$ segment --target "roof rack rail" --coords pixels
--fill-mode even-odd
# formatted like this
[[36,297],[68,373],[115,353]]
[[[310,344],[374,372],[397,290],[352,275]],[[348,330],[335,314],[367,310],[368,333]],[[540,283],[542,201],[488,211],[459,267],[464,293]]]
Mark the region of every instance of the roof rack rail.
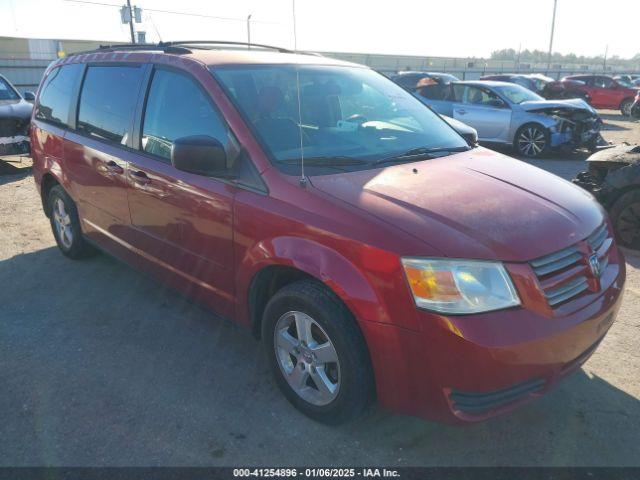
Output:
[[190,49],[176,45],[148,44],[138,44],[125,43],[121,44],[101,45],[96,49],[74,52],[67,55],[72,56],[100,52],[112,52],[125,50],[128,51],[143,51],[156,50],[168,53],[192,53]]
[[219,45],[244,46],[249,48],[253,47],[274,50],[283,53],[296,53],[294,51],[280,47],[269,45],[254,43],[231,41],[205,40],[188,40],[186,41],[174,41],[160,42],[157,46],[183,46],[187,45],[196,48],[200,45],[213,45],[211,46]]
[[216,46],[231,46],[273,50],[282,53],[293,53],[322,56],[323,55],[308,52],[298,51],[294,51],[280,47],[262,44],[232,41],[204,40],[188,40],[186,41],[172,41],[160,42],[156,44],[135,44],[129,43],[105,45],[101,45],[96,49],[71,53],[68,55],[70,56],[100,52],[131,51],[146,51],[153,50],[162,51],[168,53],[183,54],[192,53],[192,49],[202,49],[213,48]]

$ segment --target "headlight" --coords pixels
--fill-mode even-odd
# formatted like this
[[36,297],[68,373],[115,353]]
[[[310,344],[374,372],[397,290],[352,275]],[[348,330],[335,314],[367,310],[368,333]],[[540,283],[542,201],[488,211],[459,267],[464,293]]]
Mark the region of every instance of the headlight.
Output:
[[467,314],[484,312],[502,309],[521,304],[511,280],[502,263],[476,260],[458,260],[415,258],[403,258],[402,262],[407,279],[417,307],[443,313],[456,314]]

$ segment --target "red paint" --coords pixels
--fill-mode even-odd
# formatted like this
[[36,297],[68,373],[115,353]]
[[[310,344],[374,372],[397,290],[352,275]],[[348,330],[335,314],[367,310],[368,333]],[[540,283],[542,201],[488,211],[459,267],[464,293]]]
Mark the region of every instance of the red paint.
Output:
[[[56,63],[107,61],[167,64],[191,74],[208,92],[259,171],[269,193],[264,195],[220,180],[180,172],[170,165],[151,160],[133,149],[114,146],[33,119],[31,133],[35,182],[40,185],[45,174],[56,178],[77,202],[85,234],[102,248],[242,324],[250,326],[249,289],[254,276],[267,266],[282,265],[305,271],[332,289],[354,314],[365,337],[374,368],[379,403],[386,407],[426,418],[452,422],[477,421],[512,408],[536,395],[479,416],[457,413],[448,400],[448,391],[487,392],[539,377],[547,381],[545,391],[584,360],[583,353],[602,338],[619,307],[624,280],[624,262],[614,244],[599,291],[588,291],[553,311],[547,304],[539,283],[527,261],[580,242],[605,220],[606,214],[587,193],[544,171],[482,148],[441,159],[358,172],[312,177],[307,187],[272,167],[256,139],[206,68],[209,64],[241,62],[233,53],[200,52],[181,55],[138,53],[101,53],[70,57]],[[504,261],[521,299],[520,307],[478,315],[448,317],[416,309],[400,264],[400,256],[453,257]],[[276,55],[274,63],[286,61],[332,62],[326,59]]]

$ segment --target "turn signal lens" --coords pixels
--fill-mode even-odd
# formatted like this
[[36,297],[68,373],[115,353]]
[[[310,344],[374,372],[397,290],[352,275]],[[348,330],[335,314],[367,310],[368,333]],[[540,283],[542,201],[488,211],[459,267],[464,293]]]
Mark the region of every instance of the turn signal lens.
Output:
[[502,309],[521,304],[511,280],[502,263],[473,260],[459,260],[408,258],[403,258],[402,262],[409,285],[418,307],[443,313],[456,314],[464,314],[477,313]]

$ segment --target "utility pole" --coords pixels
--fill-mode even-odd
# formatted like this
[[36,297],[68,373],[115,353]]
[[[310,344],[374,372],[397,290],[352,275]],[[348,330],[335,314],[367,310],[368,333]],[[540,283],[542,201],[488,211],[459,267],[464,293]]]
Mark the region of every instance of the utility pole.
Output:
[[608,46],[607,44],[605,51],[603,63],[603,72],[606,72],[606,64],[608,52]]
[[133,13],[130,0],[127,0],[127,6],[129,13],[129,25],[130,31],[131,43],[134,44],[136,43],[134,29],[134,22]]
[[251,39],[250,24],[250,20],[252,16],[252,14],[248,14],[246,22],[247,26],[247,39],[248,47],[250,50],[251,46]]
[[550,69],[551,65],[551,61],[553,44],[555,26],[556,12],[557,4],[557,0],[554,0],[554,4],[552,21],[550,39],[549,49],[548,53],[548,57],[547,74]]

